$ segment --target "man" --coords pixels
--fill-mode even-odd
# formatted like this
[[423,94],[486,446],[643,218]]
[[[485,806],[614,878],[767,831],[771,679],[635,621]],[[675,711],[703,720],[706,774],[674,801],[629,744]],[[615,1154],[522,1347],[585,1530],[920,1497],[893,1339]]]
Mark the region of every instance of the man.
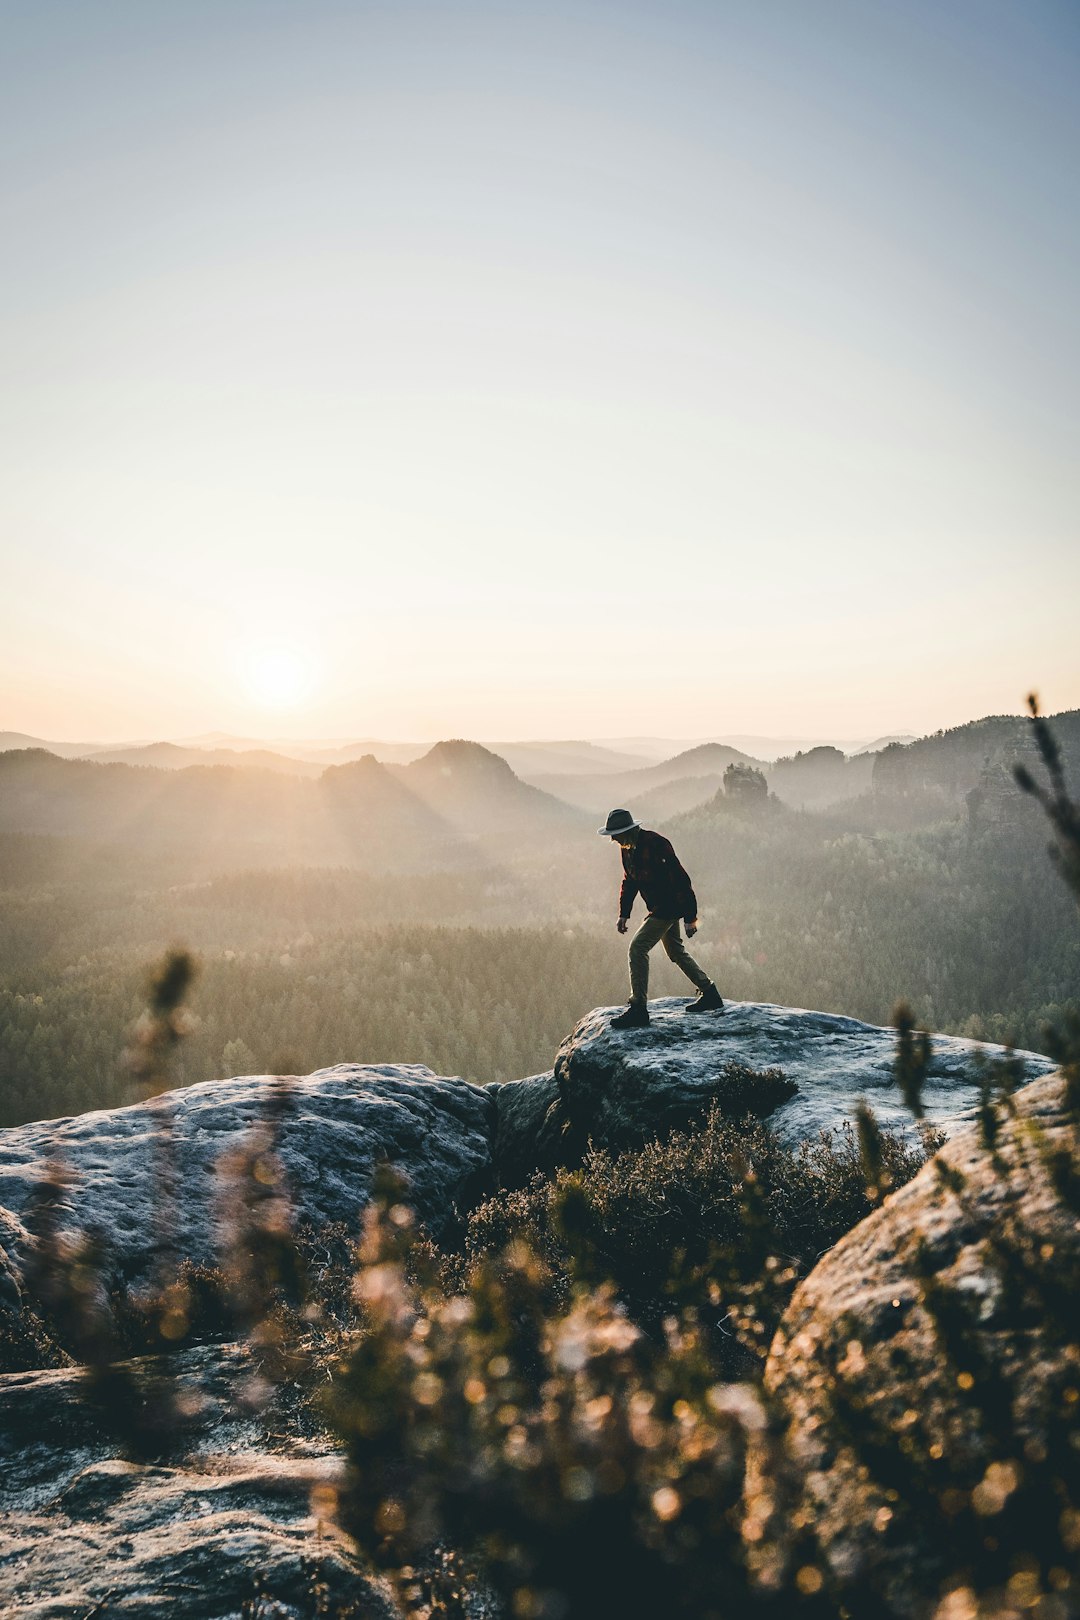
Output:
[[626,809],[613,809],[598,833],[620,844],[624,874],[620,894],[618,931],[625,934],[634,900],[640,892],[649,912],[629,945],[630,1001],[626,1010],[612,1020],[611,1027],[621,1029],[647,1027],[650,1022],[647,1000],[650,950],[661,941],[670,960],[684,972],[700,993],[686,1010],[691,1013],[722,1012],[725,1006],[716,986],[687,952],[680,936],[680,921],[685,921],[688,938],[697,932],[697,904],[690,878],[678,860],[668,839],[639,825]]

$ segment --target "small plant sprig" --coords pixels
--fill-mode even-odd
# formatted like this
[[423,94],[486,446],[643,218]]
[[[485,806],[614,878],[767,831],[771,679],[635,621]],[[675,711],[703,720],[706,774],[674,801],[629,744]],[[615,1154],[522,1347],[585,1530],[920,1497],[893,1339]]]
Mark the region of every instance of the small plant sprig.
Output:
[[928,1077],[932,1056],[932,1042],[927,1030],[916,1030],[914,1015],[909,1005],[902,1000],[895,1007],[892,1020],[897,1032],[897,1051],[895,1063],[896,1078],[905,1105],[916,1120],[921,1122],[925,1117],[922,1096],[923,1088]]
[[[1045,783],[1038,782],[1027,767],[1021,763],[1014,768],[1014,776],[1020,788],[1037,800],[1049,820],[1053,833],[1050,853],[1080,907],[1080,805],[1069,793],[1060,749],[1048,723],[1040,714],[1037,695],[1033,693],[1027,699],[1037,752],[1048,776]],[[1045,1031],[1046,1050],[1060,1065],[1066,1077],[1068,1106],[1080,1122],[1080,1012],[1071,1009]]]
[[1036,748],[1048,778],[1045,784],[1038,782],[1025,764],[1016,764],[1013,775],[1020,789],[1035,798],[1043,808],[1055,835],[1050,854],[1058,863],[1069,887],[1080,903],[1080,805],[1069,795],[1060,748],[1049,725],[1040,713],[1038,697],[1032,692],[1027,701]]

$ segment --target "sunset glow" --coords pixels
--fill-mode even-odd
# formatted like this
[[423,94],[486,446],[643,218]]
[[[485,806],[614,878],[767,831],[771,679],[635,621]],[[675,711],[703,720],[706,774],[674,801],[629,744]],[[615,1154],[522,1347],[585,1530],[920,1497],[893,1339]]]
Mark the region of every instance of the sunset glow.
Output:
[[[1077,425],[1080,420],[1080,223],[1075,205],[1080,17],[1077,7],[777,0],[776,4],[462,5],[154,6],[99,0],[94,5],[10,7],[0,114],[0,199],[7,228],[0,319],[3,724],[42,737],[128,738],[245,729],[288,709],[312,736],[712,735],[727,731],[870,738],[1015,711],[1034,685],[1051,709],[1080,704],[1074,604],[1080,592]],[[239,625],[287,625],[230,668]],[[317,680],[304,647],[325,653]]]
[[299,710],[312,694],[317,684],[316,668],[311,656],[298,648],[279,644],[251,648],[242,654],[239,661],[244,689],[248,697],[261,708],[281,712]]

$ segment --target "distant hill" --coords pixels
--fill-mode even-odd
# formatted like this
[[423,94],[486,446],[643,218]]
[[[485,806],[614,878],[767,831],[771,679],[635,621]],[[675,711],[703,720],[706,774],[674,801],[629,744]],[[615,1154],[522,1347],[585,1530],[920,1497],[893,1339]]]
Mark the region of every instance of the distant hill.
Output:
[[527,781],[535,781],[538,777],[552,775],[591,775],[617,772],[640,768],[642,762],[639,756],[603,747],[588,741],[541,741],[497,741],[486,745],[508,762],[516,773]]
[[706,743],[687,750],[664,762],[621,773],[586,776],[553,775],[534,778],[536,785],[594,814],[602,814],[612,807],[623,806],[637,812],[638,802],[656,790],[676,782],[696,782],[696,786],[683,792],[679,808],[687,809],[712,797],[722,783],[723,773],[729,764],[740,763],[760,767],[760,762],[724,744]]
[[474,742],[457,739],[439,742],[421,758],[407,765],[387,767],[415,796],[447,821],[462,839],[484,842],[490,848],[516,850],[524,840],[550,841],[553,836],[562,839],[568,830],[584,822],[577,810],[551,794],[520,780],[504,758]]
[[723,788],[723,776],[713,775],[679,778],[636,795],[634,799],[634,814],[644,825],[653,826],[707,803]]
[[51,741],[13,731],[2,731],[0,735],[0,752],[31,749],[45,749],[61,758],[72,758],[83,757],[98,750],[102,745],[94,742],[86,743],[59,742]]
[[315,762],[291,758],[269,750],[233,750],[228,748],[204,749],[165,742],[160,742],[142,746],[96,751],[82,757],[95,763],[110,764],[119,763],[175,770],[196,766],[222,765],[231,768],[250,768],[276,771],[299,776],[319,776],[324,767]]
[[878,753],[888,746],[895,744],[907,744],[917,740],[915,734],[898,734],[896,735],[883,736],[852,751],[856,757],[866,754]]
[[204,734],[171,740],[175,746],[222,753],[224,763],[237,755],[266,750],[286,758],[325,766],[347,763],[370,755],[384,763],[405,763],[421,755],[431,746],[429,742],[396,742],[368,737],[353,739],[252,738],[224,732],[209,732]]
[[[1030,720],[1021,716],[993,716],[933,734],[907,744],[889,744],[875,758],[872,779],[874,793],[894,797],[935,797],[945,804],[960,805],[973,790],[1011,781],[1011,766],[1022,761],[1033,767],[1037,758]],[[1075,789],[1080,783],[1080,709],[1049,717],[1053,733],[1061,750],[1067,774]]]
[[420,757],[429,749],[429,743],[398,743],[369,738],[342,745],[294,750],[302,757],[324,764],[342,764],[371,756],[383,764],[404,764]]
[[44,750],[0,753],[0,830],[76,837],[147,853],[183,855],[186,860],[213,868],[239,863],[257,865],[291,859],[312,859],[325,846],[327,864],[349,859],[348,841],[328,839],[320,817],[316,782],[270,771],[221,766],[177,769],[62,759]]
[[825,808],[870,791],[876,755],[863,753],[848,758],[838,749],[824,745],[777,761],[766,772],[770,791],[791,807],[799,809]]
[[374,870],[421,871],[484,863],[519,852],[528,860],[573,832],[585,833],[588,819],[560,801],[520,781],[502,759],[475,743],[446,742],[408,766],[383,765],[371,756],[323,771],[316,777],[240,764],[172,768],[63,759],[43,749],[0,752],[0,832],[52,834],[169,855],[211,870],[287,864],[364,867]]
[[[902,826],[963,812],[982,822],[1014,819],[1018,812],[1013,766],[1021,761],[1036,766],[1037,758],[1030,720],[1023,716],[995,716],[910,741],[885,741],[878,752],[866,751],[848,756],[834,746],[822,745],[766,765],[751,760],[765,774],[770,792],[791,809],[831,811],[849,802],[867,825]],[[634,812],[658,818],[685,813],[706,802],[723,783],[714,775],[689,779],[676,790],[659,794],[644,785],[651,774],[654,780],[708,754],[708,746],[687,751],[661,766],[604,785],[623,785]],[[1080,711],[1067,711],[1049,718],[1074,792],[1080,791]],[[560,782],[557,788],[570,798],[572,785]]]
[[855,740],[818,736],[795,738],[775,737],[756,734],[725,733],[697,739],[665,739],[656,737],[608,738],[596,739],[603,746],[617,750],[623,749],[638,756],[639,763],[657,763],[709,743],[733,748],[755,760],[768,762],[821,746],[836,747],[849,756],[867,750],[872,750],[882,745],[861,739]]
[[[584,774],[627,769],[640,763],[635,756],[612,751],[583,740],[549,741],[511,741],[478,744],[505,759],[515,773],[527,781],[539,774]],[[296,745],[279,745],[289,756],[335,765],[370,754],[384,763],[407,764],[423,757],[429,750],[430,744],[391,742],[369,738],[346,744],[306,748]]]

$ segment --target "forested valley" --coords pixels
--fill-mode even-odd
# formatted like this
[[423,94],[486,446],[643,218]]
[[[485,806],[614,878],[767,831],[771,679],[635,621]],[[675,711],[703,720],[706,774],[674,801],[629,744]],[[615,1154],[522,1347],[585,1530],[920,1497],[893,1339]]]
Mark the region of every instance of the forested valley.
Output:
[[[168,944],[186,944],[200,961],[190,1029],[174,1070],[181,1085],[244,1072],[303,1072],[338,1062],[415,1062],[480,1081],[514,1078],[548,1068],[557,1044],[586,1010],[625,996],[625,942],[614,932],[619,858],[585,817],[527,824],[518,851],[503,837],[498,860],[485,861],[484,843],[433,870],[304,865],[209,871],[191,856],[191,835],[174,851],[31,830],[0,833],[0,1125],[118,1104],[132,1095],[122,1056],[143,1001],[146,968]],[[1066,1003],[1080,964],[1076,915],[1047,855],[1045,824],[1037,807],[1018,793],[1000,762],[952,800],[924,776],[902,779],[901,756],[892,751],[889,785],[821,811],[793,810],[753,782],[733,780],[709,802],[661,823],[694,878],[703,922],[693,950],[727,996],[813,1007],[882,1023],[902,996],[927,1028],[1042,1049],[1045,1025]],[[657,951],[650,994],[682,994],[689,988]],[[477,793],[491,790],[487,766]]]

